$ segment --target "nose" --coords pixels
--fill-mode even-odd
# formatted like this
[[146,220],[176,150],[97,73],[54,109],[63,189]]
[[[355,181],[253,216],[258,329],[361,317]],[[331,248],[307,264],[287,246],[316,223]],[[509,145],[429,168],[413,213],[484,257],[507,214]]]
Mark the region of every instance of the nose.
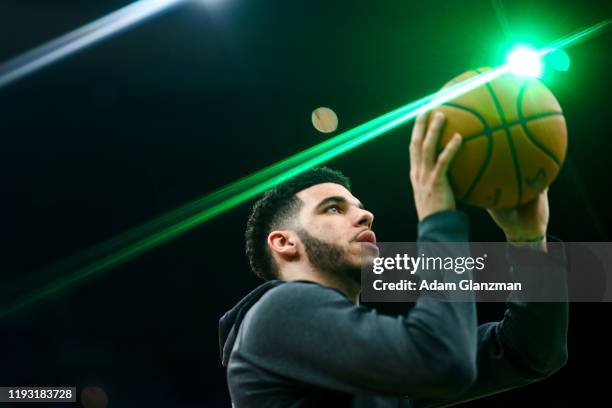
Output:
[[359,212],[358,224],[361,226],[366,226],[371,229],[373,223],[374,217],[373,213],[364,209],[359,209],[360,213]]

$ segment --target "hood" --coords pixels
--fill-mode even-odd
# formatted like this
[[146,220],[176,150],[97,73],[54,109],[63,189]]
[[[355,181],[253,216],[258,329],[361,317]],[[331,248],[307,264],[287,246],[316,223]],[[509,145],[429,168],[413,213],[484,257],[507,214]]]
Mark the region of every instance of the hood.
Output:
[[219,340],[222,364],[226,367],[241,323],[245,315],[256,302],[269,290],[284,283],[284,281],[276,280],[272,280],[264,283],[252,291],[247,295],[231,309],[222,316],[219,322]]

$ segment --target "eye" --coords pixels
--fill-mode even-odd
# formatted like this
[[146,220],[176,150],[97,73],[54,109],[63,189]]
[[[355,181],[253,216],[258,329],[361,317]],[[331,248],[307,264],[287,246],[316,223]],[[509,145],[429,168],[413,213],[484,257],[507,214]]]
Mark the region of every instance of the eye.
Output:
[[341,210],[339,206],[337,205],[332,205],[328,207],[325,210],[326,213],[341,213]]

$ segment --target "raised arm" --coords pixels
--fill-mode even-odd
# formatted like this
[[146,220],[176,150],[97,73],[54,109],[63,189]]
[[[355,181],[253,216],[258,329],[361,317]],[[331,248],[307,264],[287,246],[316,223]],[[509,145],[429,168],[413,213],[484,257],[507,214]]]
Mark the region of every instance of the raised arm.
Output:
[[[496,393],[528,384],[546,378],[564,366],[567,360],[567,344],[568,316],[566,262],[563,245],[559,243],[547,243],[546,234],[549,211],[547,194],[545,190],[537,199],[520,208],[490,211],[495,221],[504,231],[508,240],[507,255],[511,276],[530,283],[526,292],[514,293],[508,298],[506,310],[502,321],[481,325],[478,330],[477,381],[463,394],[450,399],[445,398],[418,401],[415,405],[419,407],[435,407],[446,406]],[[528,302],[535,299],[552,299],[558,302]]]

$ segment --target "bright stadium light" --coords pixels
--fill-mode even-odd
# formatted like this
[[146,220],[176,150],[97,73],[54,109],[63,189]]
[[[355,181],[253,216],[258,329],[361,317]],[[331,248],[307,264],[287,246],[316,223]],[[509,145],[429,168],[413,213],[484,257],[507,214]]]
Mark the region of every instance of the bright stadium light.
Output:
[[541,52],[535,50],[528,46],[520,45],[511,50],[508,55],[506,64],[512,73],[519,76],[538,77],[542,76],[543,66]]

